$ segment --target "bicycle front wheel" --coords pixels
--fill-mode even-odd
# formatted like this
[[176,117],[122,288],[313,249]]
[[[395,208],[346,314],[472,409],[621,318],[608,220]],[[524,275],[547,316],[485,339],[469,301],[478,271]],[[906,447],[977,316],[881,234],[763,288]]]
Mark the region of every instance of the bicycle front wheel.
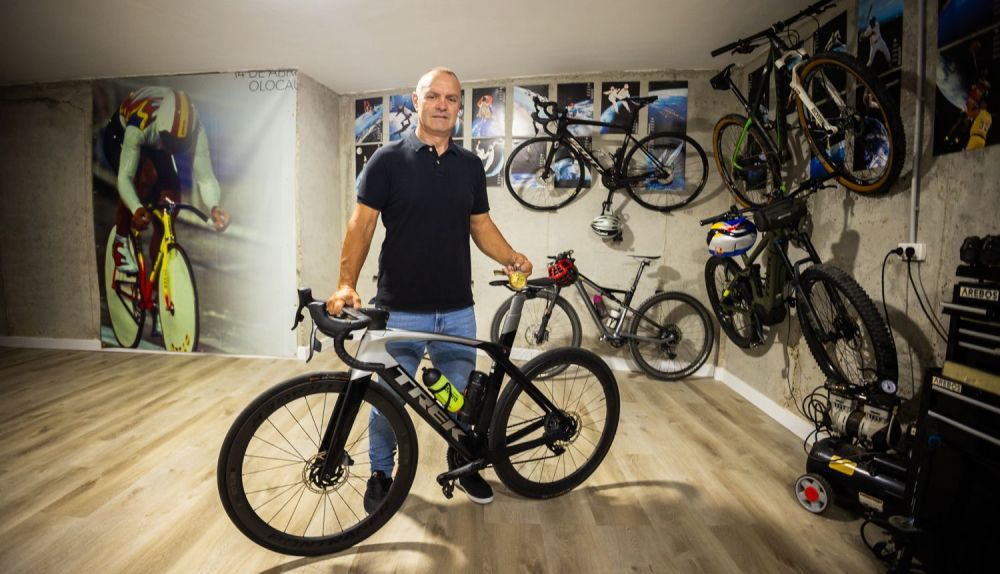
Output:
[[690,295],[676,292],[661,292],[650,297],[639,306],[629,328],[629,349],[638,366],[649,376],[661,380],[679,380],[693,375],[706,361],[713,345],[714,333],[711,317],[703,305]]
[[[517,333],[512,346],[516,349],[525,351],[532,356],[548,350],[561,347],[579,347],[582,339],[582,331],[579,317],[568,301],[549,290],[541,290],[535,296],[524,301]],[[490,334],[492,342],[499,342],[500,331],[508,314],[514,295],[501,304],[494,316],[491,325]],[[539,378],[551,377],[562,371],[554,370],[538,374]],[[546,318],[546,311],[554,299],[552,311]],[[543,329],[543,319],[546,323]]]
[[705,187],[707,179],[707,158],[705,152],[697,142],[684,133],[658,132],[645,137],[629,150],[624,159],[626,171],[626,190],[636,202],[648,209],[665,212],[679,208],[693,201]]
[[[322,450],[322,439],[336,405],[346,390],[349,378],[347,373],[321,373],[300,376],[275,386],[254,400],[238,417],[228,432],[220,453],[217,475],[220,496],[227,514],[244,535],[265,548],[285,554],[308,556],[331,554],[345,549],[369,537],[388,521],[403,503],[414,478],[418,458],[416,433],[411,420],[397,399],[379,385],[370,384],[349,434],[342,462],[331,476],[321,477],[320,468],[327,453]],[[367,481],[372,472],[368,445],[373,438],[370,416],[375,408],[384,416],[383,439],[394,437],[397,445],[397,472],[384,499],[370,514],[365,511],[364,502]]]
[[[116,230],[113,225],[107,240],[104,272],[105,294],[106,304],[113,333],[120,346],[127,348],[136,348],[141,338],[145,317],[140,279],[137,273],[131,275],[119,272],[116,267],[114,254]],[[132,237],[127,237],[126,246],[131,252],[134,261],[139,261]]]
[[747,279],[739,277],[742,268],[732,259],[712,256],[706,261],[705,274],[706,286],[711,307],[724,332],[734,344],[742,348],[749,348],[759,345],[763,340],[763,327],[759,317],[753,313],[753,294]]
[[713,149],[717,168],[724,182],[741,205],[757,207],[767,205],[781,194],[782,182],[778,158],[770,151],[765,134],[757,124],[748,123],[748,118],[735,114],[729,114],[720,119],[716,124],[713,133]]
[[166,251],[160,272],[158,283],[158,316],[160,320],[164,346],[167,351],[184,352],[196,351],[199,340],[199,310],[197,292],[192,268],[186,253],[180,246],[175,244]]
[[905,156],[905,140],[897,103],[889,95],[882,83],[853,57],[845,54],[831,52],[817,55],[801,66],[800,75],[803,88],[816,105],[819,113],[837,132],[832,133],[822,125],[819,116],[805,106],[801,98],[797,100],[799,122],[814,153],[827,171],[837,175],[837,181],[852,191],[873,194],[887,193],[901,171]]
[[[501,481],[517,494],[532,498],[547,498],[560,495],[576,487],[593,473],[605,457],[614,439],[619,421],[620,399],[617,381],[608,366],[595,353],[577,348],[563,348],[547,352],[530,361],[523,369],[525,375],[571,422],[568,428],[563,428],[553,416],[546,416],[540,406],[515,383],[508,383],[497,403],[497,410],[490,432],[491,449],[496,455],[494,468]],[[539,380],[538,374],[557,369],[561,371],[557,376]]]
[[552,137],[536,137],[525,141],[514,148],[505,165],[505,182],[508,190],[519,203],[531,209],[545,211],[555,210],[568,204],[579,194],[586,177],[586,170],[584,162],[575,151],[558,138]]
[[887,326],[874,304],[856,281],[840,269],[829,265],[815,265],[802,272],[800,282],[801,295],[806,298],[812,313],[802,305],[797,306],[802,331],[810,350],[824,374],[846,384],[862,386],[875,384],[885,379],[896,381],[898,376],[895,347]]

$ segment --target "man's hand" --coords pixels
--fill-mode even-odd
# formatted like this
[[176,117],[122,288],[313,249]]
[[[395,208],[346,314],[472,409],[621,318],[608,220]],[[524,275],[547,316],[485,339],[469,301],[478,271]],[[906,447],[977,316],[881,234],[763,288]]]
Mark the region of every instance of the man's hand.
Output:
[[216,206],[211,209],[210,215],[215,231],[220,232],[224,231],[230,224],[231,219],[229,213],[221,207]]
[[360,308],[362,305],[361,299],[355,289],[349,286],[342,286],[326,301],[326,308],[328,313],[334,316],[339,315],[345,305],[355,308]]
[[141,231],[145,229],[150,224],[152,217],[149,211],[144,207],[139,207],[133,214],[131,224],[134,229]]
[[524,254],[515,251],[510,263],[504,266],[504,270],[508,275],[514,271],[520,271],[526,275],[524,276],[530,276],[534,267]]

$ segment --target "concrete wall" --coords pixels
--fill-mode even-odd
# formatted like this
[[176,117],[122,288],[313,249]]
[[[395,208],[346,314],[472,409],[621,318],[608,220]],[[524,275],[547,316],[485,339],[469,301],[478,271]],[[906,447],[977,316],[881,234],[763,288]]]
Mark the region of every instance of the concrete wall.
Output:
[[97,270],[94,264],[90,157],[91,135],[91,91],[89,83],[60,84],[0,89],[0,257],[0,335],[6,336],[96,340],[99,336],[99,302]]

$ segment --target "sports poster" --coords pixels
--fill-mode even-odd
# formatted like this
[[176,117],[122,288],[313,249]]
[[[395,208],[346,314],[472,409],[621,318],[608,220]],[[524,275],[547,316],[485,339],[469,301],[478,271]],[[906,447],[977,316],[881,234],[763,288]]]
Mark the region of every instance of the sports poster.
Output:
[[465,90],[462,88],[460,95],[460,105],[455,126],[452,133],[452,137],[456,139],[462,138],[464,134],[465,103]]
[[380,96],[375,98],[367,98],[355,100],[355,123],[354,127],[355,135],[355,143],[374,143],[382,141],[382,118],[383,100]]
[[536,135],[544,135],[542,128],[534,124],[531,115],[535,110],[533,98],[537,97],[543,101],[549,101],[549,87],[547,83],[542,85],[514,86],[513,91],[514,96],[512,126],[512,137],[517,138],[532,137]]
[[474,88],[472,92],[472,122],[471,137],[476,138],[504,137],[505,133],[505,116],[506,100],[504,87],[488,87],[486,88]]
[[657,100],[648,105],[648,129],[650,133],[666,131],[686,133],[687,117],[688,85],[687,81],[650,81],[649,86],[649,96],[657,96]]
[[472,139],[472,149],[482,161],[486,177],[486,183],[488,187],[501,186],[503,177],[503,168],[505,160],[504,151],[504,137],[497,137],[499,138]]
[[412,92],[389,96],[388,122],[389,128],[389,141],[395,141],[403,139],[411,132],[415,130],[417,123],[417,118],[415,109],[412,100]]
[[[296,333],[289,329],[296,296],[295,172],[297,76],[294,70],[263,71],[96,80],[93,84],[93,127],[92,176],[95,235],[95,263],[98,267],[102,346],[161,351],[227,353],[292,357],[296,352]],[[140,232],[132,222],[144,223],[121,198],[135,199],[155,216]],[[229,226],[204,221],[187,207],[175,212],[176,205],[190,206],[207,215],[228,213]],[[142,143],[131,143],[137,129]]]
[[602,83],[601,111],[601,122],[628,126],[628,130],[614,128],[600,127],[600,133],[605,134],[631,132],[634,116],[638,111],[636,105],[625,100],[630,97],[639,96],[639,81],[624,81],[622,82],[608,82]]
[[[544,140],[532,144],[512,156],[510,171],[511,185],[516,188],[536,187],[540,190],[547,188],[551,183],[546,183],[542,173],[549,149],[549,145]],[[561,146],[555,153],[550,168],[553,174],[555,187],[560,188],[568,187],[575,188],[581,177],[580,166],[567,147]],[[591,181],[588,169],[584,168],[582,176],[584,180],[583,185],[589,188]],[[515,140],[512,145],[516,148],[523,142]]]
[[901,63],[903,28],[903,0],[860,0],[858,6],[858,60],[866,67],[875,73],[886,88],[898,108],[900,100],[902,67]]
[[824,52],[838,52],[849,53],[848,47],[846,43],[847,35],[847,12],[843,11],[818,28],[813,37],[812,55],[814,55]]
[[[594,83],[566,83],[557,85],[557,101],[560,107],[566,108],[569,117],[578,119],[593,120]],[[569,127],[570,132],[579,137],[589,138],[592,134],[592,126],[575,125]]]
[[355,146],[355,166],[356,184],[360,177],[362,172],[376,150],[380,148],[382,144],[377,144],[373,145],[359,145]]
[[960,151],[969,151],[996,144],[1000,138],[992,126],[992,113],[1000,104],[997,90],[1000,90],[1000,4],[994,0],[970,0],[945,2],[938,0],[938,58],[934,124],[933,155],[939,155]]

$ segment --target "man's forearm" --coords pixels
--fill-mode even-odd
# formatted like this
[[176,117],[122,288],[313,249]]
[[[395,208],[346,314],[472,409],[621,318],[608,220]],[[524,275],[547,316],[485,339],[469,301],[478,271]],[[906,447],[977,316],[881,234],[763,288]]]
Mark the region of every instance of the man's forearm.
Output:
[[373,226],[369,229],[365,224],[352,218],[349,222],[342,249],[341,257],[339,287],[348,286],[356,290],[359,275],[370,248],[371,241],[374,230]]
[[516,252],[505,239],[490,218],[472,225],[472,237],[479,250],[492,259],[503,265],[510,265]]

